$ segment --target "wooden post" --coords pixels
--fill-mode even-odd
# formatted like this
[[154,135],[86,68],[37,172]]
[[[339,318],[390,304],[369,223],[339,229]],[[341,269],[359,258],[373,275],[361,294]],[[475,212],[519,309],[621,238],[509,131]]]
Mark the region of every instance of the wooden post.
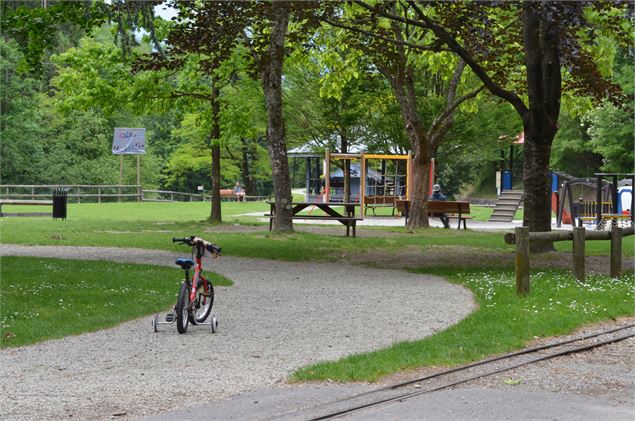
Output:
[[362,151],[360,158],[360,184],[359,188],[360,188],[359,196],[360,212],[363,220],[364,214],[363,210],[364,208],[364,199],[366,192],[367,169],[365,153]]
[[596,225],[599,225],[602,219],[602,177],[601,175],[597,175],[597,180],[596,203]]
[[622,261],[622,240],[623,236],[622,229],[617,227],[613,227],[611,234],[611,244],[610,248],[611,252],[610,257],[610,276],[613,278],[617,278],[621,275]]
[[580,282],[585,283],[585,231],[586,231],[584,227],[573,227],[573,274],[576,279]]
[[328,148],[326,148],[325,151],[325,175],[324,173],[325,181],[325,188],[324,192],[325,195],[322,201],[327,203],[330,202],[330,153]]
[[141,202],[141,184],[140,155],[137,155],[137,201]]
[[97,192],[98,199],[98,203],[101,203],[101,187],[98,187],[98,194]]
[[120,155],[120,177],[118,191],[118,202],[121,202],[122,198],[121,196],[123,192],[122,187],[123,183],[124,165],[123,155]]
[[525,296],[529,294],[530,290],[530,283],[529,266],[530,252],[529,227],[517,227],[515,230],[515,241],[516,245],[515,262],[516,292],[518,296]]

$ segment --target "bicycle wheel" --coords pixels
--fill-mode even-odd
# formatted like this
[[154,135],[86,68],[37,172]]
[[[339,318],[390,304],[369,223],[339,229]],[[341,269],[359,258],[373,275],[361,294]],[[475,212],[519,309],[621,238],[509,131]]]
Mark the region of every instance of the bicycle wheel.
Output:
[[190,323],[195,324],[203,323],[208,317],[212,309],[214,298],[214,292],[212,283],[208,281],[208,291],[205,292],[204,284],[202,281],[198,286],[195,301],[194,300],[192,315],[190,315]]
[[188,310],[189,298],[189,285],[187,282],[183,282],[181,286],[177,302],[175,308],[177,325],[177,329],[180,334],[185,333],[187,329],[189,321],[189,314]]

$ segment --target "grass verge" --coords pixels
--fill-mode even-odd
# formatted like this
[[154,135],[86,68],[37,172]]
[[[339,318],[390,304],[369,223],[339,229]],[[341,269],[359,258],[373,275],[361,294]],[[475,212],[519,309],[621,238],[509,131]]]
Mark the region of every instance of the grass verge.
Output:
[[[112,263],[114,262],[67,260],[1,256],[0,261],[1,270],[0,321],[0,348],[28,345],[42,341],[112,327],[122,322],[167,309],[175,302],[183,275],[180,269],[147,265]],[[230,285],[232,281],[215,274],[212,278],[215,285]]]
[[344,381],[375,381],[384,376],[400,371],[414,369],[425,366],[451,366],[478,360],[490,355],[519,349],[536,336],[543,337],[564,334],[586,324],[635,314],[633,298],[635,279],[631,274],[620,279],[610,279],[606,276],[593,276],[588,278],[588,285],[582,287],[570,275],[562,271],[550,271],[532,274],[532,291],[530,297],[516,298],[513,273],[503,270],[466,270],[458,272],[454,269],[440,268],[424,272],[443,276],[470,289],[475,295],[479,309],[457,324],[442,332],[422,340],[400,343],[383,350],[346,357],[337,361],[320,363],[299,370],[293,374],[292,381],[327,380]]
[[[197,234],[220,245],[226,255],[283,260],[333,260],[347,254],[369,250],[384,250],[389,254],[410,246],[419,247],[423,250],[430,246],[473,247],[507,253],[513,252],[513,246],[504,244],[502,232],[480,232],[469,230],[459,230],[427,229],[409,233],[402,227],[379,228],[375,227],[364,229],[358,238],[344,237],[344,227],[336,226],[336,231],[342,234],[326,235],[317,233],[297,232],[290,234],[278,234],[270,232],[265,224],[247,230],[235,229],[232,223],[217,225],[198,220],[174,221],[180,207],[173,207],[169,204],[150,204],[156,206],[170,205],[175,214],[165,215],[160,211],[141,202],[133,213],[147,210],[147,218],[131,219],[127,212],[130,204],[114,204],[105,208],[89,205],[92,211],[65,221],[37,217],[29,218],[0,218],[0,242],[6,244],[98,246],[105,247],[130,247],[178,251],[184,249],[171,243],[171,238]],[[609,255],[609,241],[589,241],[586,247],[587,255]],[[623,251],[624,256],[633,256],[635,252],[635,235],[624,238]],[[572,251],[571,241],[555,243],[559,251]],[[383,235],[387,232],[398,235]],[[177,204],[186,208],[188,204]]]

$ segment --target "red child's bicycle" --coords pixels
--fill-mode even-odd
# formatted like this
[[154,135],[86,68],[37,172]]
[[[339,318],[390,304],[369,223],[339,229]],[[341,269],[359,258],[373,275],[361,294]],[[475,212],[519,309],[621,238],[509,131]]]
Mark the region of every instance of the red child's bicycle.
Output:
[[[159,325],[176,323],[178,332],[185,333],[189,324],[196,325],[204,324],[210,315],[214,300],[214,291],[212,282],[202,275],[202,258],[207,250],[214,257],[220,256],[221,248],[198,237],[192,236],[187,238],[172,238],[173,242],[187,245],[192,247],[192,257],[196,259],[186,258],[179,258],[174,262],[184,270],[185,277],[180,289],[176,305],[174,307],[174,312],[168,313],[165,318],[165,322],[159,320],[159,314],[155,315],[153,322],[154,331],[158,332]],[[214,334],[218,328],[218,320],[213,315],[209,323]],[[190,270],[194,266],[194,274],[190,278]]]

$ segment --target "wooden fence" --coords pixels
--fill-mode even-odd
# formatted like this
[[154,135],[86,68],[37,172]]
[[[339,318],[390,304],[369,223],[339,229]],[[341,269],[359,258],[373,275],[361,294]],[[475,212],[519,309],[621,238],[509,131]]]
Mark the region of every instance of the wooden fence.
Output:
[[584,227],[574,227],[572,231],[530,232],[528,227],[517,227],[514,234],[509,233],[505,235],[505,243],[516,245],[515,260],[516,291],[518,295],[523,296],[528,294],[530,290],[530,276],[529,272],[530,262],[530,242],[536,241],[541,242],[573,241],[573,273],[576,279],[581,282],[585,282],[585,242],[595,240],[611,240],[610,255],[610,277],[618,277],[622,270],[622,238],[635,234],[632,226],[624,229],[615,227],[610,231],[586,231]]
[[138,185],[0,185],[0,198],[5,199],[38,200],[43,200],[52,199],[54,189],[63,188],[68,189],[68,201],[77,203],[88,202],[95,202],[100,203],[110,201],[141,201],[143,198],[143,193],[142,186]]
[[[161,190],[144,189],[139,185],[0,185],[0,199],[25,200],[52,200],[54,189],[63,188],[69,189],[67,197],[69,202],[81,203],[92,202],[92,203],[134,201],[156,201],[164,202],[187,201],[211,201],[211,194],[198,194]],[[270,200],[272,196],[245,196],[245,200]]]

